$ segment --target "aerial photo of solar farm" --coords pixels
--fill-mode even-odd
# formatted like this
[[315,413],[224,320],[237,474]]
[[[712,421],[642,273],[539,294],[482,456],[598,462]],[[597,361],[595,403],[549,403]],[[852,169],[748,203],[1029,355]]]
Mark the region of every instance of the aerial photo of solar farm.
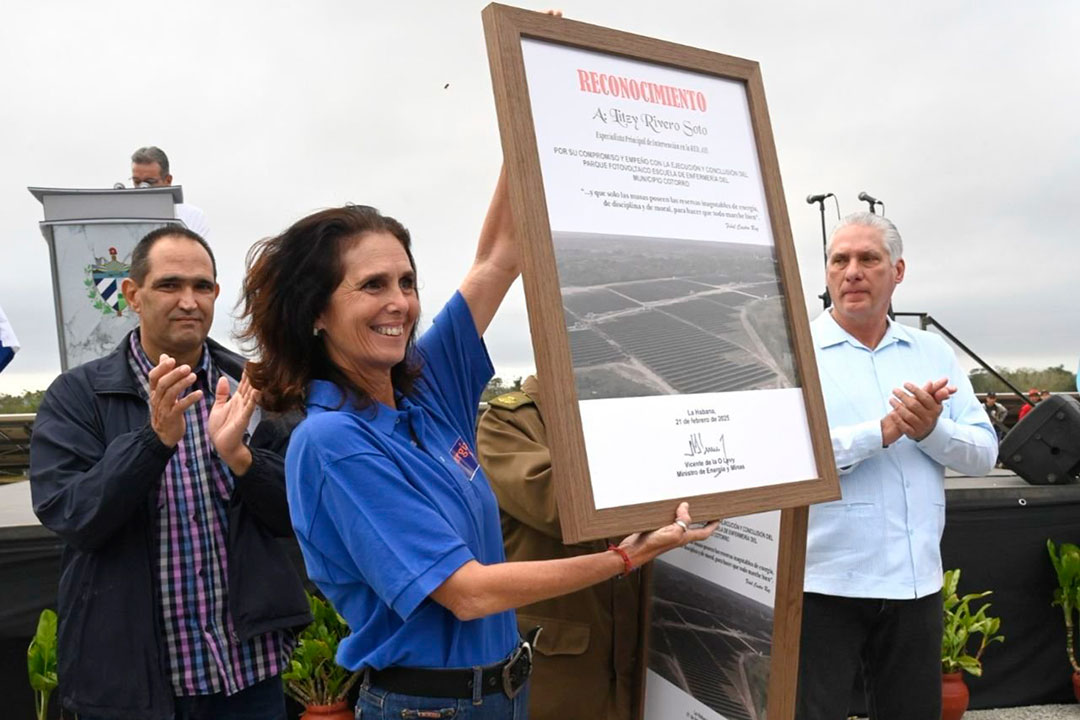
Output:
[[764,720],[766,710],[773,617],[773,609],[666,562],[657,562],[653,569],[652,628],[649,643],[649,669],[729,720]]
[[775,255],[771,246],[721,242],[557,232],[552,236],[579,400],[780,388],[798,386]]

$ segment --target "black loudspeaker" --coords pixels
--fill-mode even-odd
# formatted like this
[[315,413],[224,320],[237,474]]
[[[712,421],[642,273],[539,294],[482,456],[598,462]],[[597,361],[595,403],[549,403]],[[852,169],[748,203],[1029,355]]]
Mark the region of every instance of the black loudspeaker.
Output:
[[1062,395],[1052,395],[1035,406],[1006,436],[1000,445],[999,456],[1003,465],[1031,484],[1037,485],[1072,483],[1080,472],[1080,403],[1070,397]]

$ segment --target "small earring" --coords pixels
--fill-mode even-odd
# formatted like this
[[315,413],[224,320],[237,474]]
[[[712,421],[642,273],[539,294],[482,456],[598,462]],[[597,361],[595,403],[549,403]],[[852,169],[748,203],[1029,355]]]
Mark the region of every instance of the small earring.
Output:
[[313,331],[313,335],[314,337],[318,337],[320,332],[320,328],[314,326]]

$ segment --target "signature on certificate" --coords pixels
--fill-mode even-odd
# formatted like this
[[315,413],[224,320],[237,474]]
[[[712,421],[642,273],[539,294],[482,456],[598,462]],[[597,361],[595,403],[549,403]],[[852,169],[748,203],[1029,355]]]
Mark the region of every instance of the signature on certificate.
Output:
[[683,454],[687,457],[694,457],[720,454],[723,458],[727,458],[726,444],[724,435],[720,435],[718,439],[706,441],[703,437],[703,433],[693,433],[688,440],[688,451]]

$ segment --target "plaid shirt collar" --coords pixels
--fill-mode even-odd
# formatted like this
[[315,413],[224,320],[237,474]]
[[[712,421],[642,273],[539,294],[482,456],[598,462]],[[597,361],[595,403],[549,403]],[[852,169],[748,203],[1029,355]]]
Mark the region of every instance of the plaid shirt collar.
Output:
[[[149,373],[157,364],[148,357],[141,343],[140,329],[136,328],[129,335],[129,364],[135,376],[144,399],[148,399],[150,394]],[[211,354],[206,343],[204,341],[199,362],[194,369],[198,380],[197,384],[205,386],[207,380],[215,379],[216,371]]]

